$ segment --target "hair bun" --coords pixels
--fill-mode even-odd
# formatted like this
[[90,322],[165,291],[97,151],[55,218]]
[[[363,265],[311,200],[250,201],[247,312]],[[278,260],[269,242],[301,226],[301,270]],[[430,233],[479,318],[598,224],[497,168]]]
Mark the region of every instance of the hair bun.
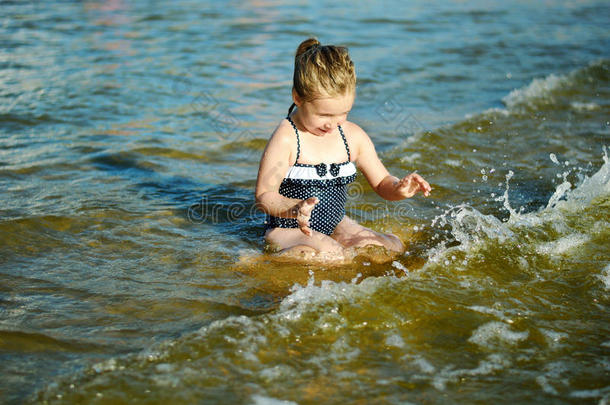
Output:
[[321,45],[319,41],[315,38],[312,37],[305,40],[298,46],[295,57],[298,57],[311,49],[315,47],[319,47]]
[[351,91],[355,91],[355,83],[356,79],[354,67],[346,47],[331,45],[323,45],[315,38],[311,37],[302,42],[297,49],[294,62],[295,62],[293,77],[293,90],[300,100],[305,102],[324,97],[333,97],[346,94]]

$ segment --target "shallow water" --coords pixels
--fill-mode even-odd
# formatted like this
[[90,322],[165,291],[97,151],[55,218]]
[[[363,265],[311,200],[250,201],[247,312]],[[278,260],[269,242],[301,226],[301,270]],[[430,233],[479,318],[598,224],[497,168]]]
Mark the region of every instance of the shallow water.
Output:
[[[403,2],[386,0],[369,4],[340,1],[312,4],[283,2],[188,2],[111,1],[0,2],[0,275],[0,403],[149,403],[184,402],[264,404],[283,403],[608,403],[610,399],[610,191],[608,151],[610,144],[610,6],[604,1],[564,2]],[[348,213],[367,226],[396,233],[409,245],[407,254],[382,264],[360,256],[352,266],[298,265],[261,256],[263,217],[252,205],[258,159],[268,137],[289,106],[293,51],[298,43],[312,33],[323,41],[348,45],[358,71],[358,96],[350,118],[368,131],[390,171],[398,175],[415,169],[434,185],[432,196],[395,203],[380,201],[361,176],[350,190]]]

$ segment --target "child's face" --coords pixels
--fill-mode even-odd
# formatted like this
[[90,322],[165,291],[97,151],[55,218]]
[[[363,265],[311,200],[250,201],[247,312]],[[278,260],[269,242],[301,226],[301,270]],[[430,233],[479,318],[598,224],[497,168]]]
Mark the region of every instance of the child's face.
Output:
[[351,92],[344,95],[317,99],[307,102],[299,102],[295,98],[295,102],[299,108],[300,113],[299,116],[301,123],[309,133],[319,136],[323,136],[332,132],[337,126],[341,125],[346,121],[348,113],[351,111],[354,101],[354,93]]

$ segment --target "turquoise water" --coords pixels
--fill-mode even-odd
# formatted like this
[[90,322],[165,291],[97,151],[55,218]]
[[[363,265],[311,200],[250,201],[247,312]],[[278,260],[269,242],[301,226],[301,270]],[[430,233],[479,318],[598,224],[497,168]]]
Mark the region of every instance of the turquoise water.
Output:
[[[7,403],[361,403],[397,404],[498,403],[607,404],[610,400],[610,167],[607,148],[610,144],[610,6],[606,1],[488,2],[272,2],[118,1],[0,2],[0,39],[0,402]],[[409,245],[407,254],[385,263],[360,257],[350,266],[299,265],[262,256],[263,216],[252,207],[258,160],[267,139],[289,106],[293,51],[309,35],[349,47],[358,73],[358,96],[350,118],[369,132],[383,161],[394,175],[416,170],[434,186],[432,196],[393,203],[381,201],[360,176],[350,191],[349,214],[369,227],[396,233]]]

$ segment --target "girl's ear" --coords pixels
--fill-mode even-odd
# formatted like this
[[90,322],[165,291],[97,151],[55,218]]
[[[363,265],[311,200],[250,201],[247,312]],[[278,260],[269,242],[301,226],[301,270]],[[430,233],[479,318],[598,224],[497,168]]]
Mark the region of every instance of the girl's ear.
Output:
[[302,103],[301,104],[301,100],[298,95],[296,91],[293,88],[292,92],[292,96],[294,104],[296,104],[297,107],[300,107]]

